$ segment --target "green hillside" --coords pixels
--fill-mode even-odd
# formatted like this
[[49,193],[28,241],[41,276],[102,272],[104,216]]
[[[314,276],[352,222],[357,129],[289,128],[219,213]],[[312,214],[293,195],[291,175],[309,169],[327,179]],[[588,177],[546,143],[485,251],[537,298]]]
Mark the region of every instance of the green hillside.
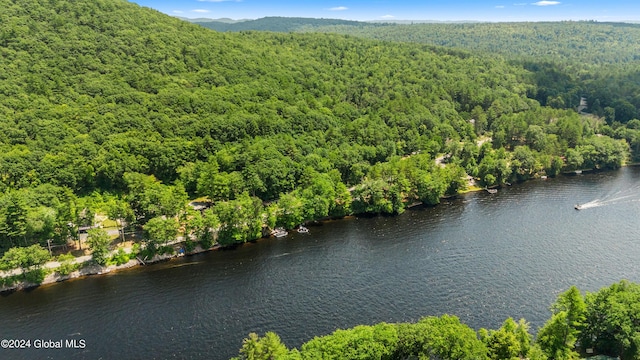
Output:
[[578,108],[580,97],[585,97],[589,105],[589,111],[600,116],[606,116],[610,124],[615,121],[624,122],[639,118],[640,98],[640,56],[637,52],[637,44],[640,40],[640,25],[623,23],[573,22],[525,23],[433,24],[423,24],[403,25],[387,24],[383,26],[332,26],[314,27],[307,31],[349,34],[366,38],[389,41],[421,43],[469,50],[486,54],[500,54],[517,66],[521,66],[534,73],[538,92],[534,97],[544,105]]
[[[331,144],[321,146],[326,151],[348,142],[349,147],[387,145],[387,149],[368,157],[371,162],[386,160],[388,155],[403,154],[419,150],[417,143],[396,149],[396,141],[425,142],[438,125],[451,124],[460,130],[466,126],[457,111],[469,111],[478,105],[488,108],[495,99],[517,97],[523,102],[526,89],[525,72],[495,60],[436,53],[431,48],[385,44],[333,35],[219,34],[122,1],[51,2],[3,1],[1,42],[3,75],[0,114],[8,120],[3,123],[3,155],[12,154],[24,166],[4,166],[5,186],[25,187],[42,181],[67,186],[77,191],[123,187],[122,175],[126,170],[153,174],[165,181],[175,181],[177,168],[193,160],[204,160],[229,144],[257,137],[295,136],[306,145],[303,134],[313,134],[314,139],[324,139],[329,129],[349,137],[347,126],[355,121],[375,123],[383,128],[379,139],[328,139]],[[465,81],[478,88],[473,97],[461,102],[452,98],[456,91],[463,91]],[[425,119],[397,119],[409,123],[404,128],[388,127],[389,117],[413,117],[417,115]],[[421,139],[407,135],[405,131],[415,130],[426,121],[430,122]],[[267,193],[271,199],[295,184],[295,180],[288,188],[277,188]],[[472,81],[477,75],[487,79],[481,82]],[[393,128],[392,137],[384,135]]]
[[633,49],[640,35],[640,25],[624,23],[569,22],[528,22],[508,23],[412,24],[406,25],[384,24],[384,26],[356,27],[345,26],[319,27],[313,30],[323,32],[346,33],[380,40],[391,41],[416,42],[434,45],[467,49],[487,53],[498,53],[510,57],[546,59],[548,61],[560,61],[577,66],[578,62],[590,64],[614,64],[640,60],[640,55]]
[[[637,122],[621,128],[603,127],[597,119],[582,117],[572,110],[542,107],[533,98],[538,94],[534,74],[497,57],[425,45],[378,41],[333,34],[218,33],[121,0],[73,1],[58,0],[46,1],[0,0],[0,192],[0,249],[45,242],[50,238],[62,243],[77,235],[77,225],[93,223],[93,212],[109,213],[114,217],[132,213],[128,222],[143,225],[155,218],[189,219],[183,206],[188,196],[210,199],[221,228],[218,241],[224,245],[260,238],[262,227],[292,227],[305,221],[355,213],[399,213],[416,201],[435,205],[444,194],[454,194],[465,187],[467,173],[486,186],[531,178],[540,172],[553,176],[563,169],[620,167],[628,155],[629,143],[636,154],[640,147]],[[492,137],[479,148],[478,136]],[[607,136],[594,136],[597,132],[628,140],[614,140]],[[125,202],[122,208],[112,205],[116,200]],[[435,157],[446,167],[436,166]]]

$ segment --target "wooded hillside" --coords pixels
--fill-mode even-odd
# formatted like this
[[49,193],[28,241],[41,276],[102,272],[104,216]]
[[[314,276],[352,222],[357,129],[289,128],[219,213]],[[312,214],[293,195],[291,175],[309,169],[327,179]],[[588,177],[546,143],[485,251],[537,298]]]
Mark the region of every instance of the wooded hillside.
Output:
[[[433,204],[465,187],[467,173],[488,186],[532,177],[539,172],[553,176],[563,169],[620,167],[627,156],[630,143],[635,155],[640,148],[637,122],[629,122],[627,127],[613,128],[568,109],[543,107],[533,98],[539,93],[533,73],[496,57],[428,45],[378,41],[332,34],[218,33],[121,0],[72,1],[68,0],[0,0],[0,192],[0,249],[54,240],[63,243],[77,234],[77,225],[92,224],[94,212],[125,215],[113,198],[124,201],[134,214],[128,223],[145,224],[153,218],[183,215],[187,197],[205,197],[213,203],[224,244],[259,238],[262,226],[294,226],[304,221],[354,213],[401,213],[407,205],[418,201]],[[478,147],[478,135],[491,140]],[[446,167],[435,166],[437,156]],[[250,209],[245,214],[232,209]]]
[[577,108],[581,97],[586,97],[589,107],[588,111],[606,118],[610,124],[616,121],[624,123],[639,117],[640,99],[640,74],[638,70],[640,62],[636,44],[640,41],[640,25],[622,23],[574,22],[557,22],[437,24],[420,24],[402,25],[392,24],[364,26],[356,25],[311,26],[303,31],[338,33],[388,41],[421,43],[469,50],[486,54],[500,54],[516,66],[521,66],[534,73],[538,91],[533,97],[543,104],[559,108]]

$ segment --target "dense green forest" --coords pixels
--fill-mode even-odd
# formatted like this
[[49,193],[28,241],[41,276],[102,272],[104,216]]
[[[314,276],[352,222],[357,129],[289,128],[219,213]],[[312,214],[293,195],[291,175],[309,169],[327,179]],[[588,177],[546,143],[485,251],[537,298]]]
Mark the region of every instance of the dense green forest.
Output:
[[640,25],[622,23],[574,22],[535,23],[428,24],[367,26],[357,25],[310,26],[299,31],[341,33],[388,41],[412,42],[464,49],[489,54],[501,54],[514,65],[521,66],[534,73],[538,92],[532,96],[542,104],[560,108],[577,108],[581,97],[587,98],[590,112],[606,118],[608,123],[620,122],[625,123],[632,119],[637,119],[640,105],[640,56],[635,50],[640,34]]
[[[579,114],[569,106],[543,106],[536,99],[540,91],[535,72],[496,56],[422,44],[380,41],[335,34],[299,34],[254,32],[220,33],[120,0],[75,1],[65,0],[0,0],[0,193],[0,250],[77,239],[79,227],[93,225],[96,213],[145,229],[148,247],[155,249],[180,234],[207,247],[216,242],[227,245],[253,240],[277,226],[290,228],[307,221],[350,214],[399,214],[412,203],[437,204],[442,196],[455,194],[467,187],[467,175],[476,179],[482,187],[583,168],[611,169],[640,154],[640,120],[605,123],[601,118]],[[187,209],[187,200],[200,197],[212,204],[204,215]]]
[[341,33],[379,40],[420,43],[469,50],[475,53],[500,54],[515,65],[524,67],[534,73],[538,92],[532,96],[542,104],[560,108],[578,108],[581,97],[585,97],[589,105],[587,111],[606,118],[610,123],[617,121],[622,123],[638,118],[640,75],[638,71],[640,64],[640,56],[635,50],[640,34],[640,25],[624,23],[574,22],[496,23],[432,23],[410,24],[354,22],[330,23],[330,19],[263,18],[234,24],[232,28],[221,22],[199,23],[203,26],[221,31],[236,31],[257,30],[283,32]]
[[551,317],[539,331],[535,339],[530,333],[530,327],[524,318],[517,322],[509,317],[498,330],[481,329],[477,332],[464,324],[455,316],[425,317],[414,323],[363,325],[345,330],[337,330],[332,334],[315,338],[305,343],[298,349],[288,349],[275,333],[266,333],[262,338],[253,333],[244,340],[237,360],[308,359],[398,359],[487,360],[525,359],[536,360],[550,359],[561,360],[578,359],[582,356],[603,355],[624,360],[640,359],[640,285],[625,280],[583,296],[575,286],[560,295],[551,307]]

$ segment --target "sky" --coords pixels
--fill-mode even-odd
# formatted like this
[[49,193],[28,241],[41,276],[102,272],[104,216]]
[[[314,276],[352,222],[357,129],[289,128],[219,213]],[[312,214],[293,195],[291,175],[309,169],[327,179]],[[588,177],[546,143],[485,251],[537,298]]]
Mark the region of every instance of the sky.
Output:
[[170,15],[191,18],[209,18],[254,19],[270,16],[329,18],[364,21],[373,20],[422,20],[455,21],[467,20],[484,21],[551,21],[574,20],[617,21],[640,21],[640,0],[563,0],[559,1],[517,0],[506,1],[482,0],[440,0],[436,1],[424,0],[375,0],[371,1],[357,0],[333,0],[329,1],[305,0],[296,1],[290,0],[128,0],[140,5],[152,8]]

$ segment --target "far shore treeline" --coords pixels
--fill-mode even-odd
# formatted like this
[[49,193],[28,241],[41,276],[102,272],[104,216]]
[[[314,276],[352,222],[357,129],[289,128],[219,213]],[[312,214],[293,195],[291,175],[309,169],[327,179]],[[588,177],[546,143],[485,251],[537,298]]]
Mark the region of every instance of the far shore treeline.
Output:
[[508,360],[528,359],[533,360],[570,360],[599,355],[605,358],[627,360],[640,359],[640,284],[622,281],[593,293],[587,293],[584,297],[575,286],[560,295],[551,307],[551,317],[538,332],[535,338],[530,334],[530,325],[524,318],[517,321],[509,317],[498,330],[481,329],[476,332],[454,316],[426,317],[415,323],[403,323],[395,324],[381,323],[371,326],[359,326],[345,330],[336,330],[333,334],[317,337],[305,343],[298,349],[288,349],[274,332],[268,332],[262,338],[253,332],[243,342],[238,356],[232,360],[284,360],[317,359],[331,360],[368,359]]
[[[108,218],[134,230],[144,230],[146,255],[173,250],[167,245],[181,236],[187,248],[235,245],[260,238],[276,227],[292,228],[308,221],[354,214],[400,214],[413,203],[437,204],[441,198],[465,190],[473,178],[480,188],[581,169],[613,169],[640,158],[640,129],[635,98],[586,99],[591,108],[575,109],[583,93],[570,82],[552,92],[538,80],[541,73],[510,58],[416,43],[379,41],[334,34],[249,32],[220,33],[120,0],[68,1],[0,0],[0,161],[0,269],[22,268],[25,277],[48,259],[42,248],[78,240],[80,228],[94,226],[97,218]],[[87,241],[98,264],[127,262],[129,256],[121,252],[112,260],[108,235],[93,229]],[[208,204],[207,211],[195,211],[186,204],[195,197]],[[624,59],[625,69],[638,59]]]

